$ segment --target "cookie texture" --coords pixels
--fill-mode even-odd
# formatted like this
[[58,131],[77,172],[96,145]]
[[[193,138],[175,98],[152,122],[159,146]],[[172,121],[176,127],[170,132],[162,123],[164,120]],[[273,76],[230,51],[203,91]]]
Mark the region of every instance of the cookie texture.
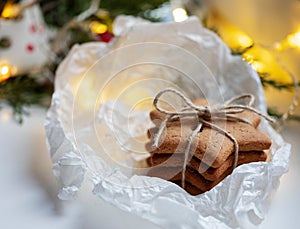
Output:
[[[234,154],[235,149],[232,140],[219,131],[203,124],[202,128],[191,141],[191,146],[187,159],[188,161],[185,172],[184,189],[192,195],[196,195],[210,190],[220,182],[233,171],[233,166],[235,157]],[[145,147],[151,156],[146,160],[150,168],[147,175],[161,178],[175,183],[181,186],[182,182],[182,173],[186,148],[191,134],[199,123],[199,119],[197,115],[193,116],[176,118],[167,122],[165,129],[159,139],[157,148],[154,145],[154,140],[161,124],[168,116],[156,110],[150,112],[150,117],[155,126],[149,129],[147,133],[149,140]],[[270,148],[272,143],[268,136],[256,129],[260,122],[260,117],[255,113],[246,110],[235,115],[241,120],[226,119],[225,117],[212,118],[210,122],[224,130],[235,138],[239,146],[238,165],[254,162],[267,161],[267,155],[264,151]],[[208,105],[207,101],[203,99],[199,99],[193,102],[198,105]]]
[[[213,181],[206,180],[204,177],[191,167],[187,167],[186,171],[185,176],[186,181],[197,188],[203,192],[209,191],[211,189],[219,183],[228,175],[233,171],[230,168],[225,171],[219,178]],[[149,176],[158,177],[163,179],[179,183],[182,179],[182,167],[154,167],[149,170],[148,175]]]
[[[232,141],[221,133],[208,127],[204,127],[202,131],[198,133],[196,137],[192,141],[192,145],[191,149],[193,150],[192,154],[200,160],[209,165],[215,168],[220,167],[227,159],[234,150],[234,145]],[[269,149],[271,145],[271,141],[268,136],[248,124],[240,122],[226,121],[226,126],[224,129],[233,136],[237,140],[239,147],[239,151],[260,151]],[[151,141],[146,145],[146,149],[151,153],[164,154],[183,153],[186,147],[186,143],[192,131],[190,126],[175,124],[166,128],[161,138],[160,144],[157,148],[153,147],[153,141]],[[157,133],[157,128],[149,130],[151,139]],[[224,124],[219,121],[215,124]]]
[[[228,168],[232,168],[234,160],[234,155],[231,155],[220,167],[216,168],[211,167],[195,157],[190,156],[188,159],[188,166],[196,170],[206,179],[212,181],[217,180]],[[154,154],[146,160],[148,165],[152,167],[156,166],[165,167],[179,167],[183,165],[184,158],[184,154]],[[252,151],[248,152],[239,152],[238,159],[238,165],[254,162],[266,161],[268,155],[263,151]]]
[[[185,182],[185,190],[192,195],[198,195],[203,193],[203,191],[202,191],[188,182]],[[177,181],[172,182],[174,183],[181,187],[182,183],[181,185],[181,180]]]

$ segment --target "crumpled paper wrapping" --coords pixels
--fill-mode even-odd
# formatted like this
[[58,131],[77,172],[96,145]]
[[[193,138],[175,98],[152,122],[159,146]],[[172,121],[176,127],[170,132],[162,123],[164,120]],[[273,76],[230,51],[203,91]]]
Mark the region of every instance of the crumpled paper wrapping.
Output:
[[[81,183],[86,179],[93,183],[94,188],[91,192],[119,208],[147,219],[163,228],[249,228],[262,222],[267,212],[271,194],[278,188],[280,176],[288,171],[290,147],[264,119],[259,128],[270,136],[273,142],[271,150],[272,156],[270,162],[253,163],[240,166],[231,175],[210,191],[198,196],[191,196],[178,186],[166,181],[141,175],[146,172],[135,164],[148,156],[143,146],[147,129],[151,124],[148,114],[151,107],[149,103],[159,91],[168,86],[178,87],[191,98],[203,95],[210,99],[227,99],[235,95],[246,92],[254,94],[256,98],[256,109],[266,112],[266,105],[258,75],[240,57],[231,55],[230,51],[214,33],[202,27],[197,19],[193,18],[181,23],[161,23],[153,24],[136,18],[123,16],[116,19],[115,26],[116,39],[109,44],[99,43],[89,43],[81,45],[75,45],[59,67],[56,74],[55,91],[45,124],[49,148],[54,167],[54,173],[60,185],[59,198],[64,199],[73,199],[80,190]],[[138,101],[148,101],[139,106]]]

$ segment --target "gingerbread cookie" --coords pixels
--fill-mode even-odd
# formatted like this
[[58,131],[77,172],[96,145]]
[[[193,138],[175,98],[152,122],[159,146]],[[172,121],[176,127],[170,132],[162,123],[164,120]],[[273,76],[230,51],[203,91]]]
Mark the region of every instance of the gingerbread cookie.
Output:
[[[227,176],[232,172],[231,168],[227,169],[217,180],[211,181],[207,180],[200,174],[197,171],[190,167],[187,167],[185,175],[185,180],[195,187],[203,192],[204,192],[208,191],[219,183]],[[158,166],[150,169],[147,175],[150,176],[157,177],[174,182],[180,182],[182,179],[182,167],[158,167]]]
[[[232,141],[221,133],[208,127],[204,127],[202,131],[198,133],[196,137],[192,141],[192,149],[194,149],[193,153],[195,157],[214,168],[218,168],[224,163],[234,150],[234,145]],[[268,149],[271,145],[271,140],[263,133],[259,131],[252,126],[248,124],[240,122],[226,121],[226,131],[233,135],[236,139],[239,145],[239,151],[260,151]],[[153,147],[153,142],[151,141],[146,145],[146,149],[151,153],[164,154],[183,153],[185,149],[187,140],[193,130],[187,126],[180,126],[175,123],[175,124],[166,128],[162,137],[163,140],[157,148]],[[150,131],[152,136],[156,135],[157,129],[153,129]]]
[[[156,126],[148,130],[148,136],[150,140],[146,145],[146,149],[150,152],[151,156],[147,159],[148,165],[153,167],[149,170],[148,175],[162,178],[173,182],[181,186],[183,177],[182,174],[186,147],[189,140],[191,144],[189,149],[188,162],[185,171],[185,175],[184,186],[185,190],[194,195],[207,191],[214,187],[233,171],[233,166],[235,158],[233,154],[235,150],[233,140],[220,131],[211,127],[211,123],[220,128],[233,137],[237,142],[239,148],[238,161],[238,165],[252,162],[265,161],[268,155],[262,150],[268,149],[271,145],[271,140],[263,133],[256,129],[260,122],[260,116],[253,112],[247,110],[233,114],[239,119],[233,119],[230,115],[226,118],[221,116],[214,118],[208,117],[209,123],[199,120],[198,115],[188,116],[178,116],[167,122],[163,132],[159,137],[158,146],[154,148],[154,140],[162,123],[168,116],[156,110],[150,112],[150,118]],[[196,133],[195,137],[190,138],[191,134],[196,128],[200,121],[203,125],[199,132]],[[198,105],[207,105],[207,101],[202,99],[194,101]]]
[[[202,191],[188,182],[185,182],[185,190],[192,195],[198,195],[204,192]],[[172,182],[174,183],[181,187],[181,181],[174,181],[176,182]]]
[[[212,181],[217,180],[227,169],[233,165],[234,157],[232,154],[221,166],[217,168],[213,168],[209,166],[204,163],[201,164],[201,161],[195,157],[191,157],[187,160],[189,161],[188,165],[199,172],[205,179]],[[148,165],[152,167],[156,166],[165,167],[179,167],[183,165],[184,158],[184,154],[154,154],[146,160]],[[238,165],[241,165],[247,163],[255,162],[266,161],[268,155],[263,151],[252,151],[248,152],[239,152],[238,159]],[[201,165],[201,169],[200,166]]]

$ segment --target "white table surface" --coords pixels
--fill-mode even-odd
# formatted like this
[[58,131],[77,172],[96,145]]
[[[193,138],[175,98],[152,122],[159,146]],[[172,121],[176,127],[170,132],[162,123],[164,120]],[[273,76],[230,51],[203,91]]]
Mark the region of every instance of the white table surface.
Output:
[[[42,109],[34,108],[30,110],[31,116],[25,118],[24,124],[20,125],[13,121],[9,110],[6,108],[0,111],[0,228],[44,229],[51,228],[75,229],[85,228],[89,229],[98,228],[112,229],[125,228],[132,228],[155,229],[160,227],[154,225],[147,221],[125,212],[124,212],[83,191],[77,200],[68,202],[59,200],[56,196],[57,190],[56,184],[52,174],[52,166],[49,155],[46,148],[45,141],[44,120],[46,112]],[[278,192],[274,195],[271,207],[268,216],[261,226],[260,229],[298,228],[299,223],[300,201],[300,185],[299,181],[300,169],[300,123],[293,122],[288,124],[283,132],[284,139],[292,144],[291,164],[289,173],[282,177],[280,186]]]

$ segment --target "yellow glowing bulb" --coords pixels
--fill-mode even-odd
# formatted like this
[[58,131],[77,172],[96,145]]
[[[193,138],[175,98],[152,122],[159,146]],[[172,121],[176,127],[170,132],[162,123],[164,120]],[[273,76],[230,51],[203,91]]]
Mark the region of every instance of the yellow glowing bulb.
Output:
[[221,36],[225,42],[226,43],[227,43],[230,48],[234,50],[239,50],[247,48],[253,45],[253,41],[251,37],[246,34],[246,33],[239,29],[230,25],[227,25],[227,27],[224,27],[225,29],[221,31]]
[[255,61],[251,63],[252,68],[258,72],[264,72],[265,71],[265,67],[263,63],[256,61]]
[[253,40],[247,35],[244,33],[240,33],[242,34],[237,34],[237,38],[238,42],[241,46],[246,48],[251,46],[253,44]]
[[274,81],[287,84],[292,83],[289,75],[286,71],[277,60],[275,52],[266,48],[257,45],[243,53],[243,57],[257,72],[262,73],[270,80],[274,80]]
[[300,48],[300,31],[299,29],[296,33],[292,34],[290,34],[287,38],[287,43],[288,43],[290,47],[295,48]]
[[92,21],[89,26],[91,31],[96,34],[101,34],[105,33],[108,29],[107,25],[101,23],[96,21]]
[[254,44],[254,42],[252,38],[245,32],[237,27],[231,24],[231,23],[214,11],[212,11],[212,13],[207,19],[207,26],[212,29],[217,30],[218,33],[223,40],[234,52],[241,53]]
[[188,17],[188,15],[185,9],[181,8],[178,8],[174,9],[172,13],[173,15],[174,21],[176,22],[180,22],[186,20]]
[[7,64],[4,64],[0,65],[0,82],[2,82],[8,79],[11,75],[11,67]]
[[16,18],[20,13],[21,12],[20,7],[18,4],[14,4],[7,2],[9,3],[6,3],[2,12],[1,17],[9,19],[10,18]]

